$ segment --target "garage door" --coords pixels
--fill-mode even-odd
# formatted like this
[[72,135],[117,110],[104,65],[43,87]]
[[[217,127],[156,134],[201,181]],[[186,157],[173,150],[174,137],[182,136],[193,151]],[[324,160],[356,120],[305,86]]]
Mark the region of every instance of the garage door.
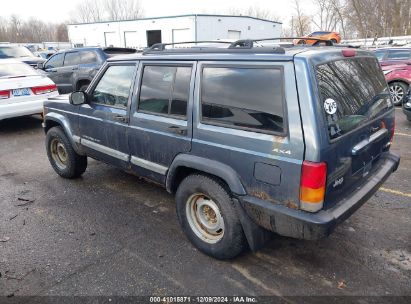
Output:
[[136,31],[125,31],[124,34],[125,47],[136,48],[138,47],[138,36]]
[[227,37],[228,39],[239,40],[241,36],[241,31],[232,30],[228,30],[228,37]]
[[108,47],[112,46],[116,47],[120,46],[118,34],[115,32],[106,32],[104,33],[105,41],[105,46]]
[[173,38],[173,43],[182,42],[192,41],[193,39],[191,36],[191,32],[189,28],[184,28],[186,29],[174,29],[172,30]]

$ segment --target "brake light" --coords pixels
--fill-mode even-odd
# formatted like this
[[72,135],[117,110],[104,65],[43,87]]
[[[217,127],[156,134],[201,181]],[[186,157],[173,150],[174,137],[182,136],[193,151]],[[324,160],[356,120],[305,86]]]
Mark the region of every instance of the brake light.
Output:
[[350,49],[346,49],[342,50],[342,55],[345,57],[354,57],[356,54],[356,50]]
[[10,96],[10,91],[8,90],[1,90],[0,93],[0,99],[8,99]]
[[305,211],[314,212],[318,211],[322,209],[325,195],[326,182],[327,170],[327,166],[325,162],[318,163],[306,161],[304,161],[302,165],[301,179],[300,184],[300,208]]
[[33,87],[31,88],[32,92],[36,95],[44,94],[56,91],[57,89],[57,87],[54,83],[53,85],[41,86]]

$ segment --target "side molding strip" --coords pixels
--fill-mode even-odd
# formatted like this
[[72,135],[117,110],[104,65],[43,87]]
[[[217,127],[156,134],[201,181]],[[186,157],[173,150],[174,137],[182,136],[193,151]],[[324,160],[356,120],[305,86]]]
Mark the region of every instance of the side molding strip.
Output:
[[165,175],[168,169],[167,167],[160,165],[156,163],[151,162],[140,158],[133,156],[131,158],[131,163],[137,166],[141,167],[145,169],[150,170],[159,174],[164,175]]
[[85,146],[100,152],[111,156],[126,162],[130,161],[129,160],[129,155],[113,149],[107,147],[96,143],[92,141],[82,138],[81,139],[81,144]]

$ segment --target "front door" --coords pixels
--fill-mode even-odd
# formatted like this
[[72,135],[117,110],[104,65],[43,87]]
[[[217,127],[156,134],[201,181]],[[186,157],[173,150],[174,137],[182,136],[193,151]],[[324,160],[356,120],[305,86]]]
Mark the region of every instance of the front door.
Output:
[[80,53],[76,51],[74,52],[69,52],[65,53],[64,63],[62,68],[60,68],[60,84],[61,92],[64,93],[68,93],[72,92],[75,88],[73,88],[73,83],[72,78],[74,73],[78,71],[80,62]]
[[89,95],[89,102],[81,106],[79,112],[80,143],[86,151],[87,155],[111,164],[124,168],[128,167],[129,157],[129,152],[126,133],[128,126],[128,119],[129,107],[136,69],[136,62],[128,62],[119,64],[108,64],[102,74],[101,79],[92,86]]
[[165,63],[153,62],[143,62],[139,70],[140,85],[136,91],[130,117],[130,127],[128,133],[132,168],[138,175],[147,177],[160,183],[164,182],[167,171],[173,160],[177,155],[191,150],[192,128],[192,117],[191,113],[194,83],[195,63],[178,64],[174,62]]
[[56,84],[60,93],[62,93],[61,86],[61,82],[60,71],[63,67],[64,53],[57,53],[51,57],[45,62],[44,66],[44,70],[49,78]]

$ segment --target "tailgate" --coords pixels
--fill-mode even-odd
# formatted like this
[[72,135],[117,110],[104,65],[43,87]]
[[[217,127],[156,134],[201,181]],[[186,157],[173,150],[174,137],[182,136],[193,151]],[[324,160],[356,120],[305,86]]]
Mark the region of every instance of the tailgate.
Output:
[[389,149],[394,129],[394,110],[385,79],[376,59],[372,57],[351,57],[337,60],[316,66],[316,75],[320,94],[319,98],[325,117],[329,142],[321,157],[327,164],[327,183],[324,209],[329,208],[348,194],[359,189],[371,175],[377,172],[382,154]]

